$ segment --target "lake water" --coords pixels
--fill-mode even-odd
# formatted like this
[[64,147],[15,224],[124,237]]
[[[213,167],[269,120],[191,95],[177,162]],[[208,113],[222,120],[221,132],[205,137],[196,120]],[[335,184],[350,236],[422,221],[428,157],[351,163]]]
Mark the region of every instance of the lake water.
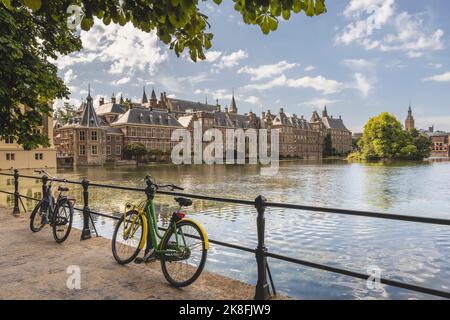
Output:
[[[319,162],[293,161],[281,162],[278,175],[271,177],[260,175],[259,166],[178,166],[161,164],[142,167],[92,167],[58,170],[57,177],[79,180],[86,176],[92,181],[123,186],[144,187],[143,177],[150,173],[161,183],[174,183],[184,187],[188,193],[248,199],[252,200],[261,193],[270,201],[414,215],[431,217],[450,218],[450,162],[433,162],[378,164],[362,164],[336,160]],[[266,245],[269,251],[310,261],[366,273],[367,268],[381,267],[383,277],[443,290],[450,291],[450,227],[304,211],[267,208],[266,213]],[[432,297],[383,285],[381,290],[369,290],[364,281],[296,265],[292,263],[269,259],[269,264],[278,292],[304,299],[407,299]],[[253,207],[194,200],[193,208],[187,211],[188,215],[203,224],[210,238],[254,248],[256,244],[256,212]],[[207,270],[254,284],[256,280],[256,262],[252,254],[212,245],[206,265]],[[90,187],[90,208],[95,211],[119,214],[125,202],[146,199],[143,194]],[[21,193],[39,197],[40,185],[38,181],[21,179]],[[100,236],[111,237],[113,223],[110,219],[94,216]],[[169,212],[175,207],[171,196],[157,196],[157,210],[163,214]],[[80,186],[71,186],[70,193],[78,197],[77,206],[82,206]],[[12,190],[11,179],[0,176],[0,188]],[[81,220],[77,217],[76,225],[81,226]],[[28,206],[32,207],[32,201],[26,201]],[[22,174],[33,172],[22,170]],[[8,200],[2,195],[2,202]]]

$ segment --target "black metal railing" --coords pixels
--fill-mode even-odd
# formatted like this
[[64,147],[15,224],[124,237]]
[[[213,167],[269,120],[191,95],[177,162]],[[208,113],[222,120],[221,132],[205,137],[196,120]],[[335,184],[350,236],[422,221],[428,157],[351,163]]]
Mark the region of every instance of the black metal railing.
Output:
[[[256,223],[257,239],[257,245],[256,249],[212,239],[209,239],[210,243],[255,254],[257,266],[257,281],[255,291],[255,299],[262,300],[270,298],[270,291],[268,283],[268,276],[274,294],[276,294],[275,288],[267,260],[268,257],[317,269],[347,276],[364,280],[368,280],[370,275],[358,272],[303,260],[274,253],[268,251],[265,245],[265,208],[270,207],[329,213],[410,222],[450,226],[450,220],[444,219],[375,212],[352,210],[324,207],[268,202],[262,195],[257,196],[254,201],[230,198],[224,198],[170,191],[158,191],[159,194],[182,196],[202,200],[254,206],[257,213]],[[89,205],[89,188],[93,187],[140,192],[144,193],[146,189],[92,183],[86,177],[81,182],[63,179],[53,179],[53,181],[81,185],[83,190],[83,208],[74,207],[74,209],[81,212],[83,217],[83,227],[80,240],[85,240],[91,238],[90,220],[96,233],[97,232],[91,214],[118,220],[118,217],[90,210]],[[47,175],[40,177],[25,175],[20,175],[17,169],[12,174],[0,172],[0,175],[14,177],[14,192],[0,190],[1,193],[9,194],[14,196],[14,203],[13,214],[20,214],[19,202],[25,208],[21,198],[38,201],[39,199],[19,194],[19,178],[41,179],[44,189],[48,179]],[[380,277],[379,282],[383,284],[443,298],[450,299],[450,292],[439,290]]]

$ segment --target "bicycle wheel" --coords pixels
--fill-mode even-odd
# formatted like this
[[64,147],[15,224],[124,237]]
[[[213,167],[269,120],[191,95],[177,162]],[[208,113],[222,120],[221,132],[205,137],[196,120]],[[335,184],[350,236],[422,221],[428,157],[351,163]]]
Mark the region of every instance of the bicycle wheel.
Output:
[[47,213],[49,207],[48,203],[42,200],[36,205],[36,206],[33,210],[30,217],[30,228],[32,232],[37,232],[41,230],[45,225],[42,220],[42,215]]
[[133,210],[126,213],[126,221],[123,215],[119,221],[118,221],[113,234],[112,241],[112,252],[115,259],[118,263],[123,265],[132,262],[136,258],[140,251],[139,246],[144,235],[143,228],[143,218],[137,212]]
[[55,214],[57,215],[53,219],[52,227],[53,231],[53,237],[57,243],[61,243],[65,241],[69,235],[71,230],[73,218],[73,213],[74,211],[72,202],[67,200],[63,200],[60,204],[57,212]]
[[[205,243],[205,238],[199,227],[191,221],[187,220],[180,220],[176,226],[176,234],[171,227],[164,238],[162,246],[162,250],[167,251],[161,255],[161,265],[164,276],[169,283],[176,287],[182,287],[190,285],[200,276],[205,264],[207,256],[207,251]],[[177,245],[178,238],[178,247]]]

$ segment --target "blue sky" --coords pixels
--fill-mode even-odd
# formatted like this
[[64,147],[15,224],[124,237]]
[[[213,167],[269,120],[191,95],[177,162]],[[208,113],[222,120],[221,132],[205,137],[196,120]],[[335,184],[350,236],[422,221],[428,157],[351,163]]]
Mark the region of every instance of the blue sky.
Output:
[[112,93],[139,101],[142,95],[142,86],[146,86],[148,95],[153,85],[158,96],[164,90],[168,95],[183,99],[213,102],[217,98],[223,107],[230,102],[231,92],[234,87],[239,112],[270,110],[275,113],[282,106],[286,112],[309,117],[313,110],[319,110],[326,104],[330,113],[336,116],[342,115],[346,124],[352,131],[359,132],[368,118],[384,111],[393,112],[403,122],[410,102],[419,128],[426,128],[434,123],[436,129],[450,130],[450,65],[449,44],[450,22],[446,15],[450,12],[450,2],[446,0],[327,0],[328,13],[314,18],[306,17],[303,13],[291,16],[289,21],[280,21],[278,31],[264,36],[258,27],[243,24],[239,13],[233,10],[231,1],[224,0],[220,7],[209,1],[202,5],[203,11],[209,18],[214,36],[213,47],[209,50],[206,61],[192,63],[186,54],[179,58],[153,35],[135,30],[130,24],[122,28],[112,25],[105,27],[99,22],[88,32],[81,32],[84,48],[81,52],[57,59],[59,72],[72,92],[71,103],[78,104],[86,95],[89,82],[96,101],[103,95],[108,101]]

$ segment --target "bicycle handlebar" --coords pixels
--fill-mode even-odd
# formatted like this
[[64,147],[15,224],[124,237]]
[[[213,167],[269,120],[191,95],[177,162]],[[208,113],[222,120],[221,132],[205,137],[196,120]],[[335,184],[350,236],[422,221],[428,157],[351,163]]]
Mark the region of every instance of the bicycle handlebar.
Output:
[[184,188],[177,186],[173,184],[159,185],[154,182],[151,176],[147,175],[145,178],[145,181],[149,184],[156,187],[157,189],[164,188],[170,188],[172,191],[176,189],[177,190],[184,190]]

